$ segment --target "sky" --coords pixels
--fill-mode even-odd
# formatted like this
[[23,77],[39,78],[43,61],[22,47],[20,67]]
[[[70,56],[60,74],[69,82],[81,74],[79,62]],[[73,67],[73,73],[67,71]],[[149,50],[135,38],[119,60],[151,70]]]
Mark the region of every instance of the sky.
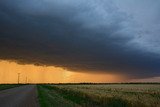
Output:
[[[160,0],[122,0],[124,1],[116,0],[13,0],[0,0],[0,70],[1,82],[16,82],[18,71],[24,74],[22,81],[24,82],[26,77],[30,77],[32,82],[102,82],[145,81],[155,81],[160,82],[160,20]],[[44,80],[42,74],[46,76]],[[71,75],[69,76],[64,76],[64,74]],[[13,76],[13,80],[9,78]]]

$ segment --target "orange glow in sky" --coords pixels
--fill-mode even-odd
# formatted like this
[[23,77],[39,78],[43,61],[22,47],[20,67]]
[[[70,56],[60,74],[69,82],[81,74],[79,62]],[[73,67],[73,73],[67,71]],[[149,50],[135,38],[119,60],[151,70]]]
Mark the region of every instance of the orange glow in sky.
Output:
[[15,62],[0,60],[0,83],[17,83],[18,81],[18,73],[20,73],[20,83],[61,83],[78,82],[116,82],[120,81],[125,78],[121,76],[101,73],[93,73],[75,72],[69,71],[59,67],[49,66],[37,66],[30,64],[22,65],[18,64]]

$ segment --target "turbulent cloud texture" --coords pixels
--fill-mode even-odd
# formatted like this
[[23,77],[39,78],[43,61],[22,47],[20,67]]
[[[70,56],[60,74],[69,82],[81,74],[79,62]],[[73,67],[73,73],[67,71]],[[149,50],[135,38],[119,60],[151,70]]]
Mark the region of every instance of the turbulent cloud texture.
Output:
[[60,66],[70,70],[79,71],[84,71],[97,72],[102,71],[112,73],[125,74],[132,78],[138,78],[160,76],[160,26],[160,15],[159,11],[160,7],[160,2],[151,0],[125,0],[123,1],[115,0],[47,0],[0,0],[0,59],[15,60],[22,64],[29,63],[47,65]]

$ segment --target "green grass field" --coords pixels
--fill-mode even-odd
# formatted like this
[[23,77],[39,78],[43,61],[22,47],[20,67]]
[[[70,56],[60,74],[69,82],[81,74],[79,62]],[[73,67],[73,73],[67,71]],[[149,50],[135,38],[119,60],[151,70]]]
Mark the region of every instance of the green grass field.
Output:
[[160,107],[160,84],[107,84],[87,85],[82,85],[84,84],[78,85],[66,85],[60,84],[62,85],[38,85],[39,99],[41,107],[76,107],[104,107]]
[[0,90],[3,90],[16,87],[21,85],[15,84],[1,84],[0,86]]

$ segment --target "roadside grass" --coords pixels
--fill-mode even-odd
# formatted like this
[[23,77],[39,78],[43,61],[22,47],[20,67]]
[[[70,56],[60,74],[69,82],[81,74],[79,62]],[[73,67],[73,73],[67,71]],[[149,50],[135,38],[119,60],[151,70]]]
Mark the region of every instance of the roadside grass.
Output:
[[12,88],[20,86],[19,84],[0,84],[0,91],[3,90]]
[[46,106],[47,107],[49,105],[48,102],[48,98],[46,94],[49,94],[45,92],[45,89],[44,91],[40,85],[37,86],[38,92],[38,96],[39,102],[41,107],[45,107]]
[[53,87],[47,87],[43,85],[39,85],[37,86],[38,90],[38,96],[39,102],[41,107],[78,107],[80,106],[76,104],[71,101],[69,101],[65,99],[58,93],[51,88]]

